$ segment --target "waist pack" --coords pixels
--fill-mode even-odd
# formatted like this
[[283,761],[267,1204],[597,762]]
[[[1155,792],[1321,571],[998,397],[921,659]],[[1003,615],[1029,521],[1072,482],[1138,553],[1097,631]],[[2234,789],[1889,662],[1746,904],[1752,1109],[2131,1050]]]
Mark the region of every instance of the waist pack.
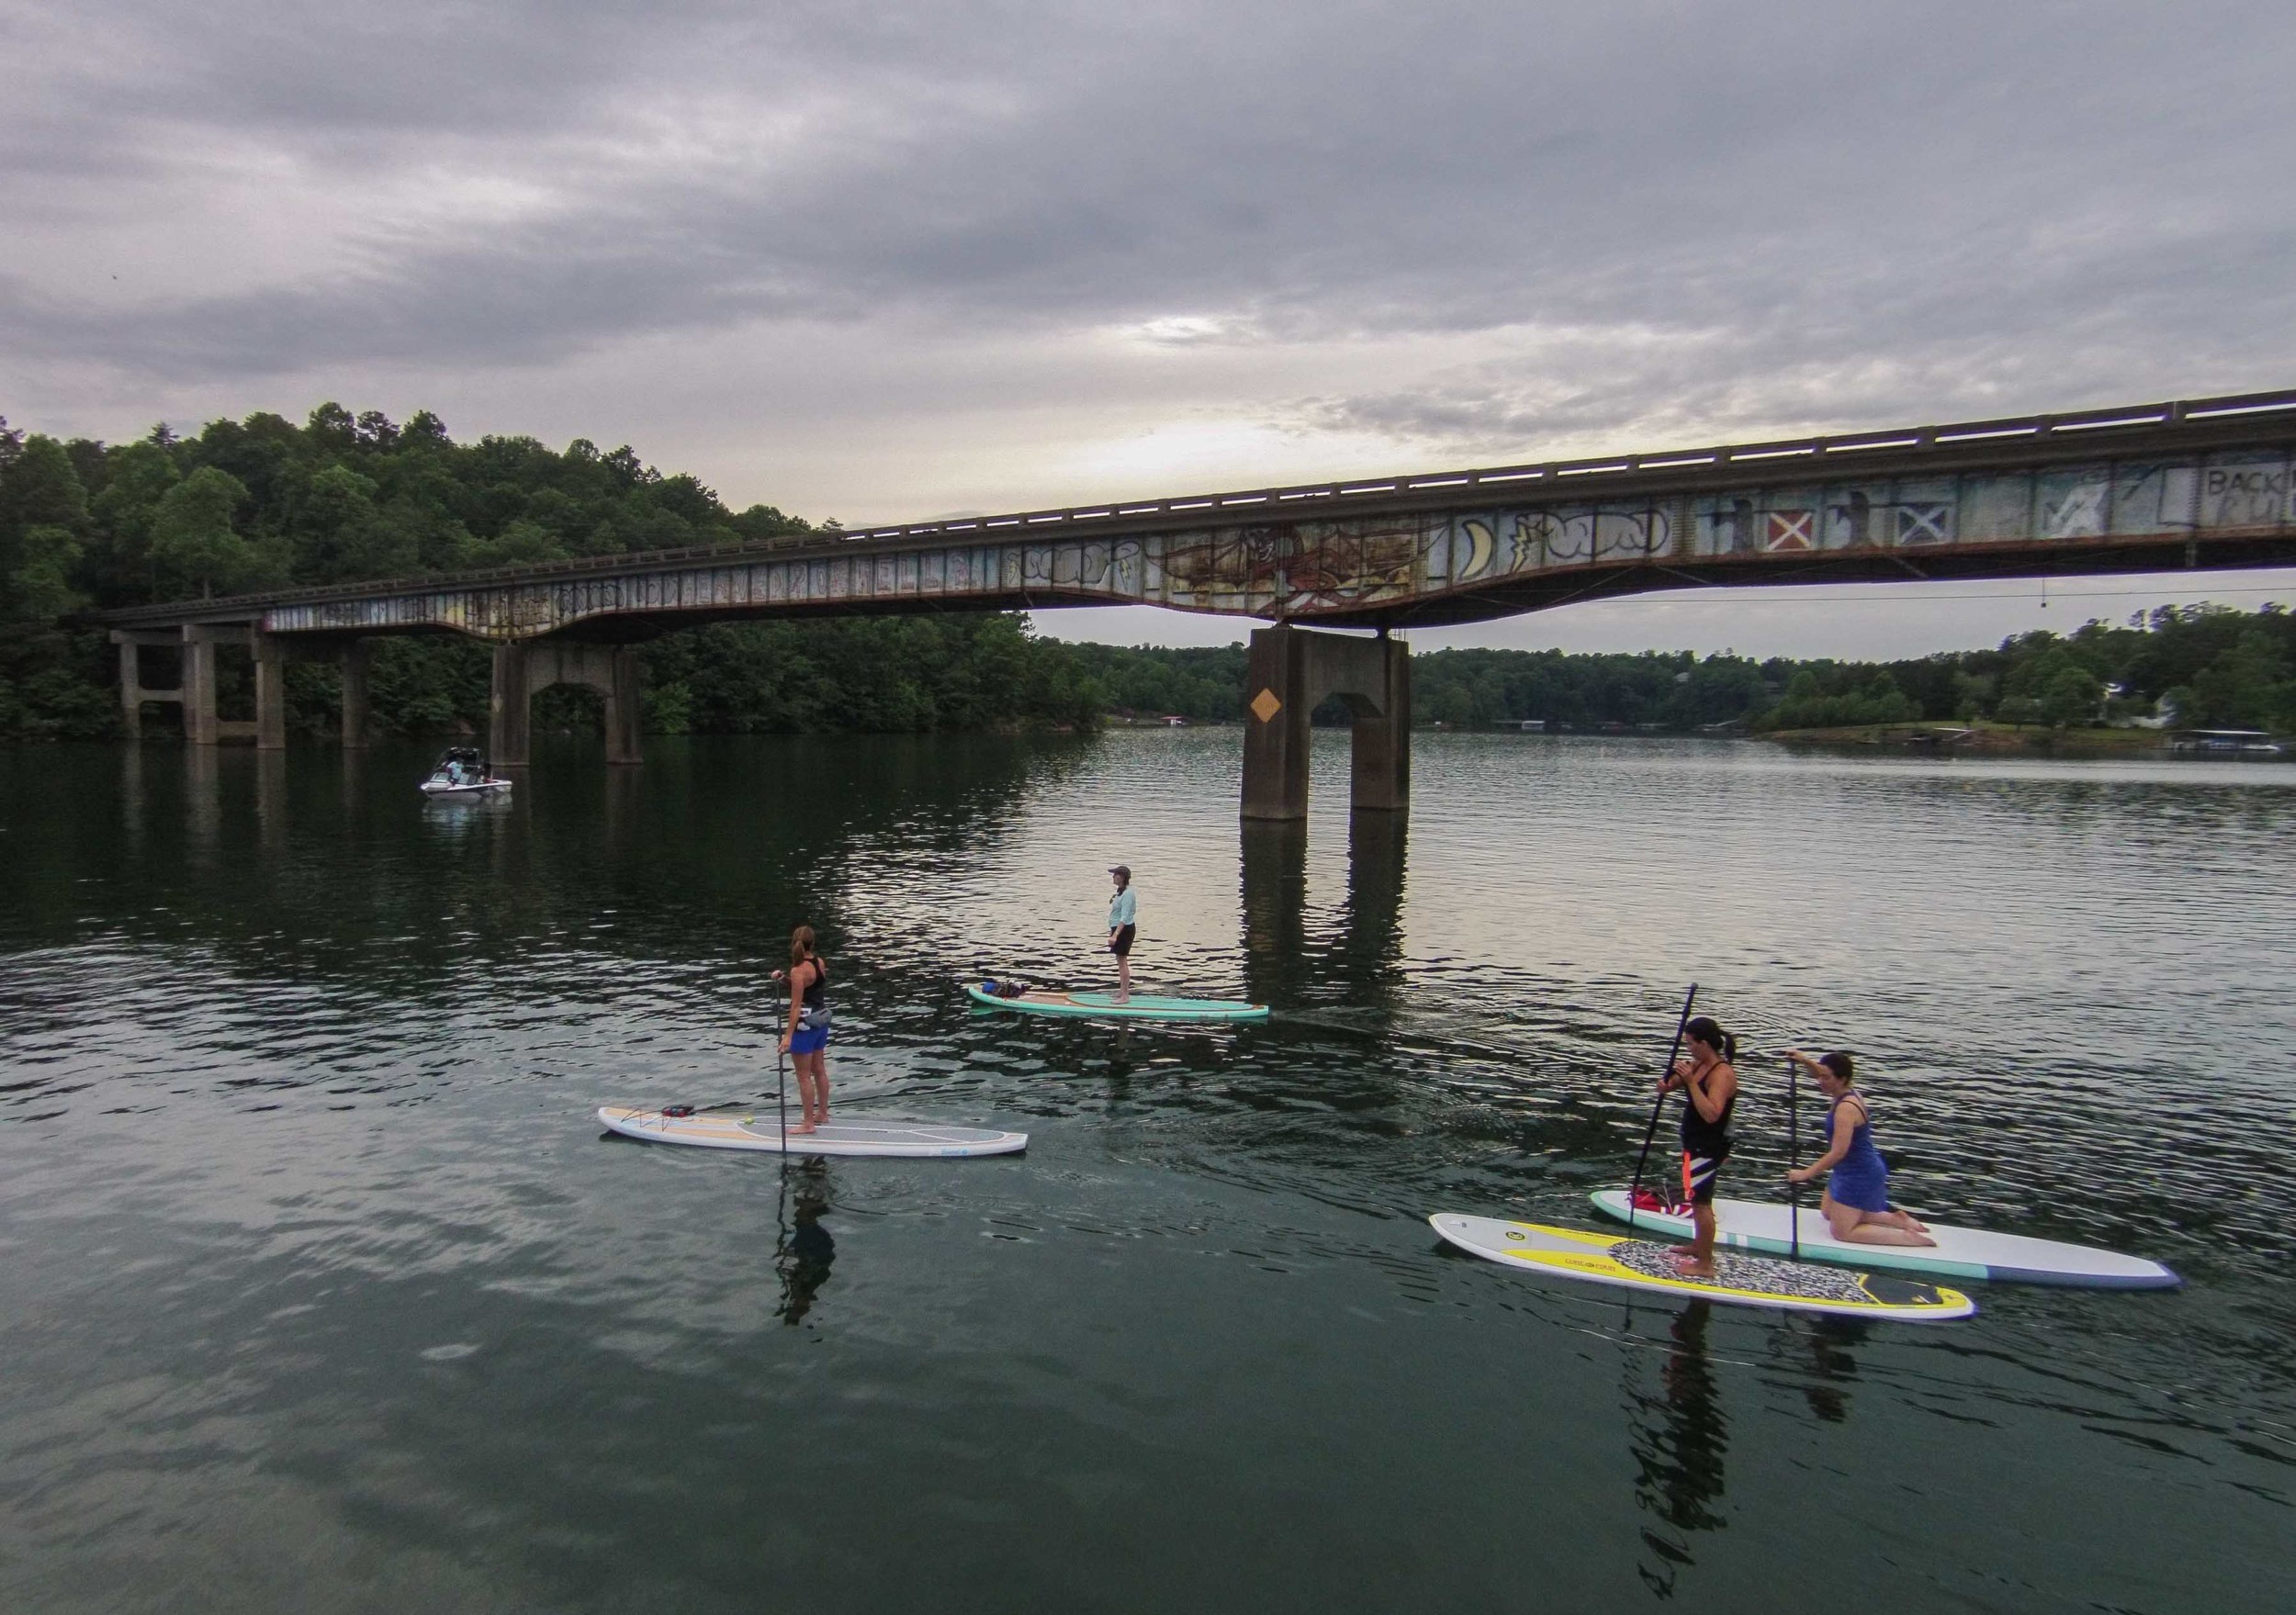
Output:
[[807,1031],[827,1030],[831,1025],[831,1012],[826,1004],[821,1006],[801,1006],[798,1020],[800,1029]]

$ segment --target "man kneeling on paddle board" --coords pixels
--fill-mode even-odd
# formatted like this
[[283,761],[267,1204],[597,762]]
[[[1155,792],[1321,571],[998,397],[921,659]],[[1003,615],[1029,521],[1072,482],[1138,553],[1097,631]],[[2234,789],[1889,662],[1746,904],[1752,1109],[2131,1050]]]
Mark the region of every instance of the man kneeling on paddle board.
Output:
[[1804,1183],[1830,1173],[1820,1206],[1836,1240],[1876,1245],[1926,1247],[1936,1243],[1924,1224],[1890,1206],[1887,1191],[1888,1167],[1873,1142],[1869,1111],[1863,1095],[1854,1091],[1854,1064],[1848,1052],[1830,1052],[1814,1060],[1799,1049],[1788,1049],[1787,1056],[1812,1075],[1829,1102],[1829,1150],[1807,1166],[1786,1172],[1789,1183]]
[[1674,1266],[1685,1276],[1706,1278],[1716,1276],[1715,1255],[1717,1228],[1713,1204],[1719,1171],[1731,1148],[1728,1125],[1739,1088],[1734,1069],[1735,1039],[1710,1016],[1691,1018],[1683,1030],[1689,1050],[1660,1082],[1660,1093],[1680,1087],[1686,1099],[1681,1129],[1683,1195],[1691,1206],[1694,1235],[1689,1253],[1674,1252]]

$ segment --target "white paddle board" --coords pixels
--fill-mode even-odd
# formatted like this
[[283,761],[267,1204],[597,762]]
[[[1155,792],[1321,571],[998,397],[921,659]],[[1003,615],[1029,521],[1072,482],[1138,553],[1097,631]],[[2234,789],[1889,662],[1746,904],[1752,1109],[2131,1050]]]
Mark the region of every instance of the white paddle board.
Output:
[[649,1141],[716,1149],[818,1156],[920,1158],[954,1158],[1015,1153],[1026,1149],[1028,1134],[904,1121],[831,1121],[806,1134],[793,1132],[784,1139],[774,1113],[709,1112],[670,1116],[661,1111],[605,1105],[597,1111],[598,1120],[615,1133]]
[[[1930,1247],[1885,1246],[1837,1240],[1820,1211],[1806,1206],[1798,1217],[1800,1256],[1805,1260],[1959,1279],[2099,1288],[2174,1288],[2183,1281],[2158,1262],[2104,1250],[2027,1237],[1930,1224],[1929,1232],[1937,1244]],[[1718,1248],[1785,1255],[1794,1249],[1788,1206],[1716,1198]],[[1646,1233],[1686,1240],[1694,1231],[1688,1216],[1637,1209],[1629,1219],[1627,1192],[1604,1189],[1591,1196],[1597,1209]]]
[[1236,1022],[1266,1019],[1269,1006],[1243,1001],[1188,998],[1135,993],[1121,1004],[1109,992],[1071,993],[1035,989],[1009,998],[985,989],[982,984],[967,982],[964,990],[974,1002],[988,1007],[1027,1014],[1085,1018],[1119,1018],[1188,1022]]
[[1674,1247],[1623,1236],[1454,1214],[1435,1214],[1427,1219],[1443,1239],[1486,1260],[1544,1277],[1562,1278],[1677,1299],[1699,1299],[1798,1312],[1914,1322],[1948,1321],[1974,1315],[1975,1303],[1957,1291],[1898,1276],[1851,1273],[1829,1267],[1717,1251],[1714,1278],[1683,1277],[1673,1270]]

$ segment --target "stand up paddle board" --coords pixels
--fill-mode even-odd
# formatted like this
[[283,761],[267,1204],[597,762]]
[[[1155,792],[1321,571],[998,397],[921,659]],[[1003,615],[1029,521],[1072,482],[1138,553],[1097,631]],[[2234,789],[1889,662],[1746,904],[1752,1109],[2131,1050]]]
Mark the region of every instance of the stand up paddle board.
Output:
[[[1961,1279],[2097,1288],[2144,1289],[2178,1287],[2183,1282],[2174,1272],[2152,1261],[2090,1247],[1982,1230],[1930,1225],[1931,1247],[1891,1247],[1837,1240],[1821,1212],[1805,1207],[1798,1218],[1799,1253],[1803,1260]],[[1784,1255],[1794,1249],[1786,1206],[1717,1198],[1717,1247]],[[1595,1208],[1644,1232],[1686,1240],[1694,1233],[1688,1216],[1637,1208],[1629,1218],[1627,1192],[1605,1189],[1592,1195]]]
[[964,990],[974,1002],[987,1007],[1028,1014],[1086,1018],[1124,1018],[1165,1021],[1224,1023],[1260,1020],[1269,1016],[1269,1006],[1239,1001],[1176,997],[1135,993],[1120,1004],[1108,992],[1069,993],[1030,989],[1016,996],[1003,996],[981,984],[967,982]]
[[819,1156],[925,1158],[953,1158],[1015,1153],[1026,1149],[1028,1134],[908,1122],[831,1121],[811,1133],[783,1136],[774,1115],[725,1112],[669,1115],[662,1111],[605,1105],[597,1111],[597,1120],[616,1133],[650,1141],[717,1149]]
[[1908,1279],[1850,1273],[1829,1267],[1717,1252],[1715,1278],[1680,1276],[1672,1264],[1674,1247],[1629,1238],[1528,1223],[1436,1213],[1427,1220],[1445,1240],[1487,1260],[1536,1273],[1683,1299],[1700,1299],[1807,1313],[1915,1322],[1943,1321],[1970,1317],[1975,1305],[1960,1292]]

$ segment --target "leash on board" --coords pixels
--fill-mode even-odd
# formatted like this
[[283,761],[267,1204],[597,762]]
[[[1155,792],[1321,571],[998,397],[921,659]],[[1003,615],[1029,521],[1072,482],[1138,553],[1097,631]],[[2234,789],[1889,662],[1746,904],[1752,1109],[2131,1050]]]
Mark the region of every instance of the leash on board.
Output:
[[1698,991],[1698,983],[1693,982],[1685,998],[1664,1069],[1660,1092],[1654,1105],[1627,1199],[1627,1223],[1630,1232],[1634,1228],[1641,1183],[1666,1097],[1663,1081],[1672,1074]]

